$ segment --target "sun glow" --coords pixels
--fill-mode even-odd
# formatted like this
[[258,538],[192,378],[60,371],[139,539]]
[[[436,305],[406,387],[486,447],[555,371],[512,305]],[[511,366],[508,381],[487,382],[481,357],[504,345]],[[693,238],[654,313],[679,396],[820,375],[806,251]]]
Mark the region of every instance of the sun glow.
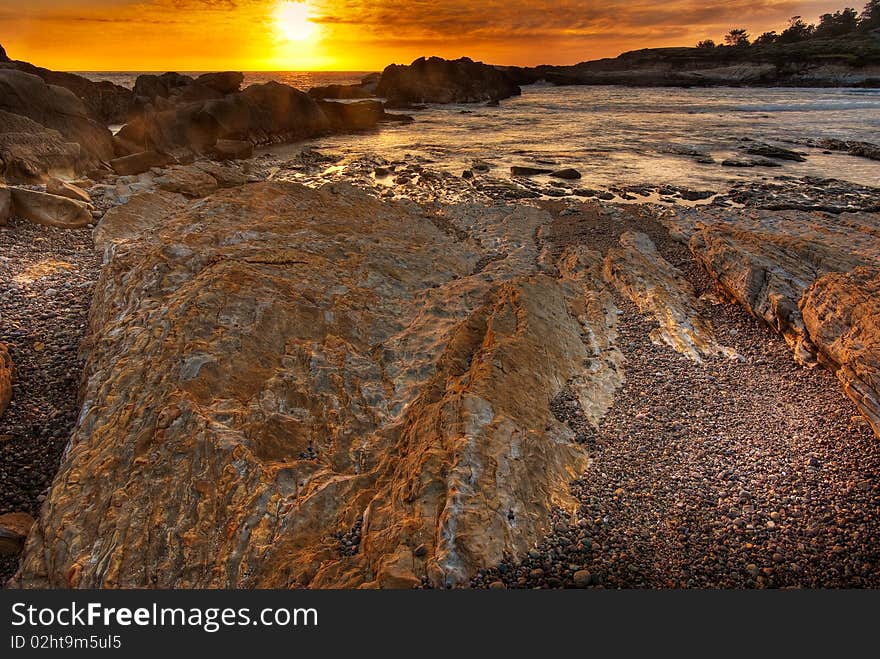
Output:
[[286,0],[277,5],[274,12],[274,18],[275,26],[284,38],[289,41],[306,41],[314,37],[317,31],[317,26],[311,19],[309,6],[307,2],[301,2]]

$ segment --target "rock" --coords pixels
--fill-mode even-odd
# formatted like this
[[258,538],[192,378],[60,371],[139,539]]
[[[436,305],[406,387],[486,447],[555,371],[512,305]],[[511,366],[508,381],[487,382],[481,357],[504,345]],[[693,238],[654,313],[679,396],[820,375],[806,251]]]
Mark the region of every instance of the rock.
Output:
[[2,45],[0,45],[0,62],[9,62],[11,61]]
[[721,356],[729,358],[736,356],[736,351],[719,343],[716,339],[711,323],[702,314],[692,287],[679,270],[670,264],[657,252],[654,244],[646,234],[626,231],[619,239],[621,248],[609,250],[605,260],[604,272],[605,278],[636,304],[641,312],[651,312],[660,327],[652,332],[651,337],[655,343],[668,346],[700,364],[703,357]]
[[473,171],[469,170],[464,170],[461,176],[462,176],[463,179],[470,180],[474,178],[474,174]]
[[260,85],[251,85],[240,94],[251,106],[252,123],[249,127],[249,135],[282,136],[286,139],[304,139],[320,135],[328,131],[331,126],[328,118],[315,101],[306,94],[286,85],[275,82],[270,82]]
[[167,168],[155,181],[156,185],[159,189],[174,193],[178,193],[190,198],[200,198],[208,196],[218,189],[217,180],[207,172],[195,165],[175,165]]
[[762,156],[766,158],[771,158],[801,162],[807,161],[802,155],[791,150],[776,146],[760,143],[755,143],[749,145],[745,150],[747,154]]
[[234,187],[246,184],[248,181],[248,176],[243,172],[241,168],[232,163],[226,162],[217,162],[205,160],[195,161],[194,166],[213,177],[220,188]]
[[227,72],[210,73],[202,74],[195,79],[195,84],[204,86],[214,90],[224,95],[239,92],[245,76],[240,72],[227,71]]
[[533,176],[552,173],[553,170],[528,166],[511,166],[511,174],[515,176],[524,176],[528,177]]
[[9,188],[1,183],[0,184],[0,226],[6,226],[13,213],[12,198],[11,192]]
[[[111,249],[95,289],[88,335],[84,343],[83,410],[12,584],[21,587],[412,587],[427,581],[437,587],[465,586],[477,571],[524,554],[549,531],[553,507],[574,512],[570,483],[589,463],[572,430],[555,418],[550,403],[564,384],[580,378],[585,389],[605,373],[583,369],[595,350],[583,338],[588,331],[601,346],[611,342],[600,257],[574,251],[559,268],[539,269],[538,233],[554,220],[538,208],[459,203],[431,217],[418,207],[383,202],[348,185],[334,184],[316,190],[290,183],[268,182],[222,191],[159,220],[157,228]],[[326,540],[347,533],[362,519],[357,552],[348,555]],[[484,245],[508,255],[476,269]],[[462,231],[478,222],[483,231],[464,242],[440,225]],[[412,548],[426,545],[425,561],[415,559]]]
[[503,99],[520,94],[521,90],[508,74],[494,67],[465,58],[452,61],[436,57],[416,59],[410,66],[390,65],[383,72],[376,91],[377,96],[384,97],[393,104],[430,103],[472,103]]
[[0,175],[9,183],[23,183],[27,184],[42,183],[50,174],[74,175],[86,165],[88,159],[83,157],[80,145],[65,141],[59,132],[49,129],[26,117],[0,110]]
[[23,188],[11,188],[13,206],[16,215],[38,224],[60,228],[80,228],[88,225],[92,221],[90,205],[67,197],[54,195]]
[[581,179],[582,175],[578,170],[571,168],[563,169],[551,173],[550,176],[556,178],[571,180]]
[[818,148],[827,149],[833,151],[843,151],[855,156],[863,157],[874,160],[880,160],[880,145],[867,142],[832,139],[823,139],[811,144]]
[[331,129],[336,132],[344,132],[364,130],[374,128],[383,120],[385,115],[384,106],[381,102],[368,100],[345,103],[321,100],[317,103],[329,120]]
[[0,515],[0,556],[13,556],[17,554],[21,551],[27,536],[35,521],[33,517],[27,513],[23,512],[14,512]]
[[97,225],[93,233],[96,248],[103,252],[119,243],[137,238],[142,233],[160,228],[162,220],[183,209],[186,205],[186,199],[182,195],[162,191],[141,193],[132,197],[127,203],[109,209]]
[[7,347],[4,343],[0,343],[0,418],[1,420],[12,398],[12,387],[13,365],[9,351]]
[[592,581],[592,574],[587,570],[579,570],[574,572],[573,576],[573,580],[576,587],[581,588],[585,588],[591,585]]
[[71,184],[54,177],[50,177],[46,185],[46,192],[54,195],[66,197],[86,203],[91,204],[91,199],[88,193],[76,185]]
[[110,161],[110,165],[119,176],[135,175],[146,172],[155,167],[163,167],[171,164],[174,160],[172,157],[155,151],[146,151],[114,159]]
[[502,590],[506,589],[506,586],[503,581],[497,580],[498,581],[494,581],[489,584],[489,589],[498,590]]
[[374,97],[375,84],[372,91],[366,86],[362,84],[348,85],[331,84],[327,86],[313,88],[308,91],[309,96],[318,100],[332,99],[341,100],[364,99]]
[[220,160],[237,160],[248,159],[252,157],[254,153],[254,146],[249,140],[240,140],[220,139],[212,146],[212,152],[215,157]]
[[833,370],[843,385],[844,391],[866,417],[876,434],[880,437],[880,269],[872,267],[860,267],[845,273],[832,272],[821,277],[811,284],[798,303],[810,341],[816,347],[819,360]]
[[721,165],[727,167],[749,168],[758,166],[767,167],[781,167],[780,163],[766,158],[729,158],[722,161]]
[[134,94],[152,101],[158,97],[163,98],[167,98],[172,95],[173,91],[185,88],[190,86],[194,83],[194,79],[189,76],[184,75],[174,72],[168,72],[160,75],[149,74],[145,74],[138,76],[133,87]]
[[0,69],[0,110],[23,116],[47,128],[58,131],[66,141],[79,144],[83,158],[90,163],[111,159],[114,155],[111,131],[90,118],[83,102],[67,89],[45,83],[40,77],[15,70]]

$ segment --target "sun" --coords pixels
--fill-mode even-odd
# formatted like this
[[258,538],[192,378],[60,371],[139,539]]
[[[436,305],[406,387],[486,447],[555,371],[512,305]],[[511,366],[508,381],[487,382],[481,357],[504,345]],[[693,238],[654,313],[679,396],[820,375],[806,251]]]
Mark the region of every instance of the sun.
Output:
[[313,37],[317,29],[316,25],[310,18],[310,9],[307,2],[301,2],[286,0],[277,5],[274,12],[274,18],[275,26],[287,41],[305,41]]

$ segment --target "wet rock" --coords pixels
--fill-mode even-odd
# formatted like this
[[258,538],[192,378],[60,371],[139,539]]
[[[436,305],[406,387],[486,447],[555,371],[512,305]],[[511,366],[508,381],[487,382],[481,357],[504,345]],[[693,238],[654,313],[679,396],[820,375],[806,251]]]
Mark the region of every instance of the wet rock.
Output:
[[242,140],[218,139],[213,146],[212,155],[220,160],[241,160],[253,157],[254,151],[254,146],[250,141]]
[[842,151],[852,155],[866,158],[874,160],[880,160],[880,145],[867,142],[833,139],[823,139],[811,144],[816,147],[833,151]]
[[65,197],[54,195],[23,188],[11,188],[12,201],[15,214],[34,223],[61,228],[76,228],[83,227],[92,222],[91,206],[83,202]]
[[578,170],[572,168],[562,169],[551,173],[549,176],[562,179],[573,180],[579,179],[583,176],[581,174]]
[[807,160],[803,155],[789,149],[763,143],[752,143],[745,150],[746,154],[762,156],[766,158],[772,158],[782,160],[786,160],[798,162],[803,162]]

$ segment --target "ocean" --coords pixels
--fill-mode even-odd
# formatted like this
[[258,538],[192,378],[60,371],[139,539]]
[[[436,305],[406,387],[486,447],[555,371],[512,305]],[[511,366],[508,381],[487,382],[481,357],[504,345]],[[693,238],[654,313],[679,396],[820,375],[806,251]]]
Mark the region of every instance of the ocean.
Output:
[[[856,89],[749,88],[690,88],[562,87],[539,84],[524,87],[522,96],[502,101],[500,108],[477,105],[429,106],[427,110],[412,112],[415,123],[385,125],[375,132],[327,137],[297,145],[292,148],[317,147],[354,157],[368,152],[394,160],[415,158],[441,169],[460,173],[478,159],[502,168],[522,164],[574,167],[584,173],[583,186],[601,188],[619,185],[678,185],[694,187],[720,187],[734,180],[750,180],[780,176],[834,177],[865,185],[880,186],[880,162],[809,147],[808,142],[824,138],[877,142],[880,131],[880,90]],[[723,159],[737,156],[749,141],[767,141],[805,152],[806,162],[786,162],[781,168],[732,168],[719,165]],[[347,84],[360,81],[367,72],[247,72],[245,84],[277,80],[304,90],[326,84]],[[131,87],[137,72],[84,74],[93,79],[106,79]],[[696,163],[695,153],[713,157],[715,164]]]

